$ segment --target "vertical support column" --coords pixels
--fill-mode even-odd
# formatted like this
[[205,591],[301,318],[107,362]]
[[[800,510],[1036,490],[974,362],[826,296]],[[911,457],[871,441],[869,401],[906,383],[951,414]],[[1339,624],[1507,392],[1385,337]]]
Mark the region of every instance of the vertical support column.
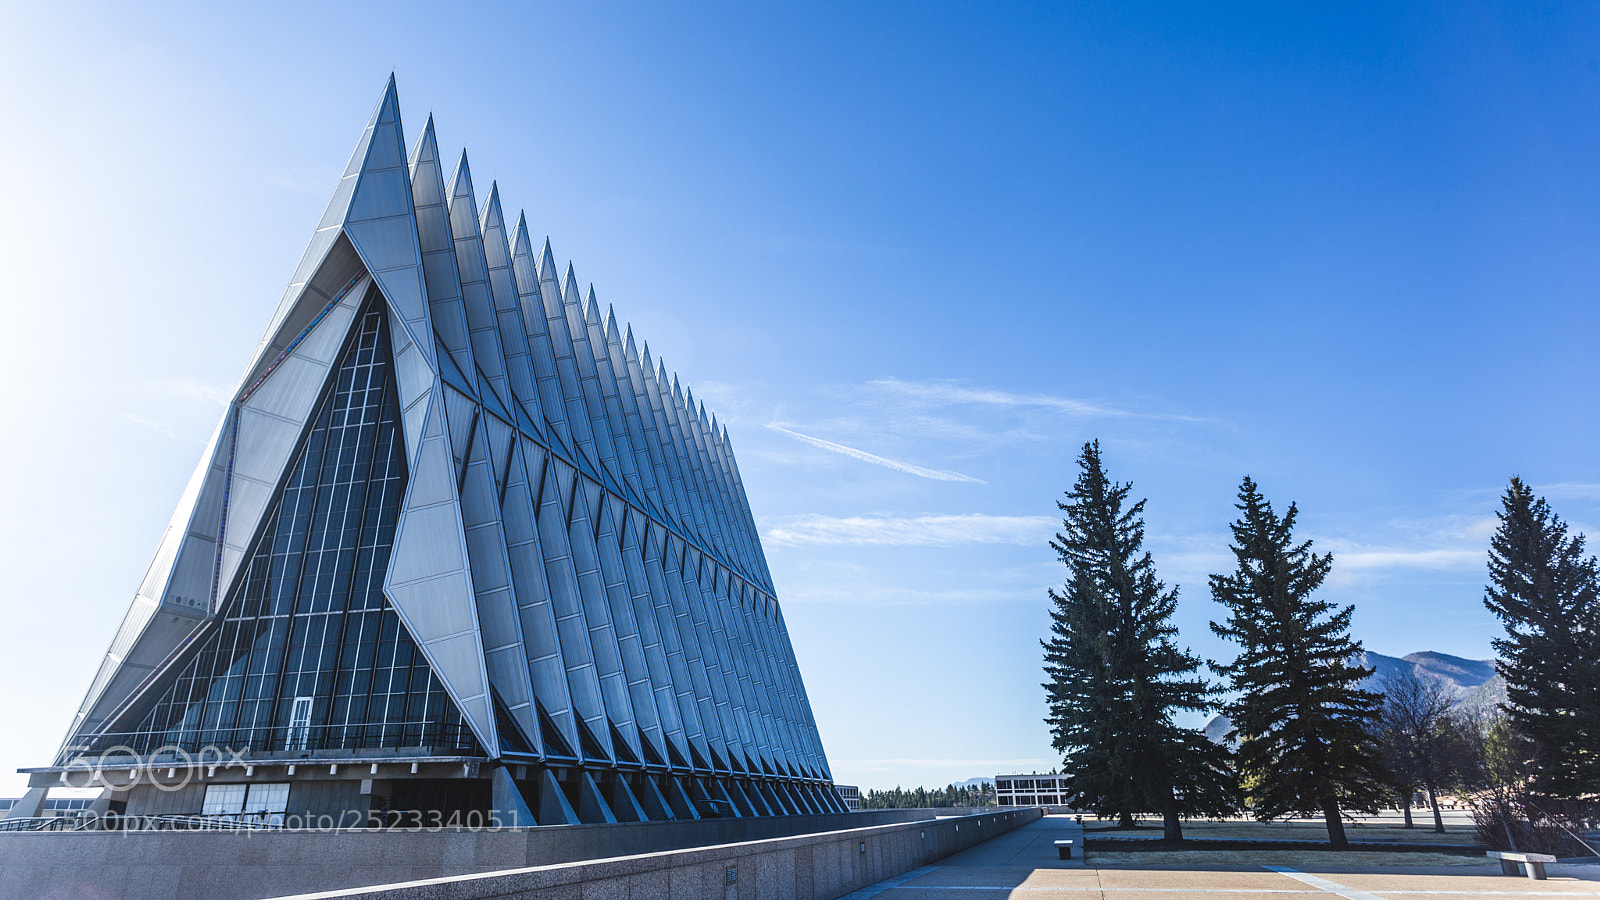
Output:
[[591,774],[586,770],[579,773],[577,810],[579,819],[585,824],[616,823],[617,818],[604,799]]
[[5,815],[3,819],[38,818],[42,813],[50,788],[46,787],[32,787],[24,795]]
[[569,802],[550,769],[541,769],[538,778],[539,809],[538,820],[539,825],[580,824],[580,818]]
[[663,780],[662,785],[662,791],[665,799],[678,819],[697,819],[701,818],[694,802],[685,789],[680,779],[674,775]]
[[539,823],[530,809],[507,769],[502,766],[494,768],[491,778],[491,810],[503,827],[529,827]]
[[655,782],[654,776],[645,773],[636,787],[633,794],[651,821],[665,821],[679,818]]
[[637,796],[631,789],[623,773],[613,773],[608,790],[610,808],[619,822],[642,822],[651,820]]

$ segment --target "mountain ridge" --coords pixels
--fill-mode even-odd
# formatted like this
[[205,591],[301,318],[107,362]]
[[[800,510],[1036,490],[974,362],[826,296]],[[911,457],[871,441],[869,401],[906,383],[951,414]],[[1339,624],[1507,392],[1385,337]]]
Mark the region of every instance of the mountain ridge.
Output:
[[[1409,672],[1418,676],[1438,679],[1450,688],[1455,697],[1456,708],[1471,711],[1491,709],[1506,700],[1504,679],[1497,673],[1495,659],[1474,660],[1434,651],[1417,651],[1402,657],[1395,657],[1364,650],[1355,657],[1363,667],[1373,668],[1375,672],[1359,684],[1363,689],[1380,692],[1384,678]],[[1225,715],[1218,714],[1204,726],[1204,735],[1215,743],[1222,743],[1233,725]]]

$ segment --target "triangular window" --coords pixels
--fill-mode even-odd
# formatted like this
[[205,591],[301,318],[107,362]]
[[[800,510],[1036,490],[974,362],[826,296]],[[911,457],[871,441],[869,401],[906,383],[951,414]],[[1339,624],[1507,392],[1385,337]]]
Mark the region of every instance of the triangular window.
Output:
[[608,721],[612,736],[613,745],[616,752],[618,761],[638,764],[639,760],[633,752],[630,746],[616,725]]
[[499,692],[491,686],[497,729],[499,733],[502,750],[506,752],[534,755],[531,742],[505,703]]
[[544,747],[546,756],[577,760],[578,756],[570,747],[553,719],[540,701],[536,699],[535,703],[538,713]]
[[665,765],[664,761],[649,737],[640,732],[640,746],[645,759],[646,764],[659,767]]
[[606,762],[610,759],[584,720],[574,717],[578,727],[580,740],[585,758],[596,761]]
[[668,757],[672,768],[679,769],[686,769],[690,767],[687,763],[673,741],[669,739],[667,742]]
[[332,373],[242,574],[219,611],[185,651],[97,739],[145,750],[169,744],[193,750],[206,746],[263,751],[419,747],[454,753],[482,754],[473,734],[381,590],[408,476],[384,305],[376,292],[356,320],[339,364]]

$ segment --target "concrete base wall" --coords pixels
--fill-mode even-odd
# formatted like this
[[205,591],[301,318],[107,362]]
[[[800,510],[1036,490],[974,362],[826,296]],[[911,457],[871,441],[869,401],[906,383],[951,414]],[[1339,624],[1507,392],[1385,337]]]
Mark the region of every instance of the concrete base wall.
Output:
[[[0,900],[33,900],[40,897],[109,900],[168,900],[173,897],[244,900],[627,856],[916,822],[940,826],[995,816],[971,817],[972,809],[949,810],[886,810],[820,815],[547,827],[498,831],[408,831],[394,830],[190,832],[185,831],[0,833]],[[1019,817],[1038,818],[1036,810],[1015,810]],[[975,825],[950,835],[971,833]],[[960,816],[936,821],[935,815]]]
[[726,900],[830,900],[938,860],[1041,818],[1038,808],[999,813],[878,826],[673,852],[668,852],[339,891],[299,895],[278,900],[493,900],[577,900],[581,898],[650,898],[654,900],[700,900],[717,896]]

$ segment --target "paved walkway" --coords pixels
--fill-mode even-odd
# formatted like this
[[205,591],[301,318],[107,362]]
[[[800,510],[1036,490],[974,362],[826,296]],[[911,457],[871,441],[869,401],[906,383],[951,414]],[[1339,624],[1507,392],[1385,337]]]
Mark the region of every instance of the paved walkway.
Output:
[[1194,869],[1180,868],[1095,867],[1092,852],[1086,863],[1059,861],[1052,842],[1075,831],[1070,819],[1052,815],[941,861],[852,893],[842,900],[990,900],[1003,897],[1074,900],[1170,900],[1191,896],[1208,900],[1325,900],[1330,897],[1358,900],[1483,900],[1526,897],[1600,897],[1600,866],[1555,866],[1544,882],[1500,875],[1497,863],[1441,868],[1374,867],[1363,869],[1340,867],[1293,869],[1283,867]]

